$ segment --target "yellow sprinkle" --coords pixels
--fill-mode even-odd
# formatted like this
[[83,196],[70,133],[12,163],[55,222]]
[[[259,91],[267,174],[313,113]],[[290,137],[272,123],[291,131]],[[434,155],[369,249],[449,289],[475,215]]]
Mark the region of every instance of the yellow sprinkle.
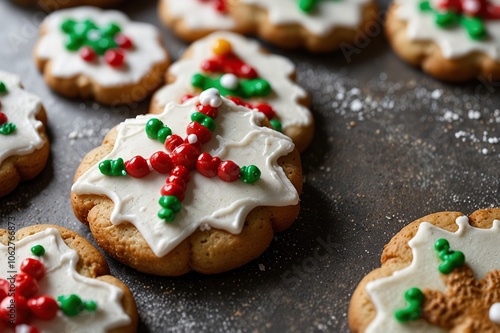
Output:
[[230,42],[224,39],[218,39],[214,41],[212,48],[214,54],[219,55],[223,55],[228,53],[232,51],[232,46]]

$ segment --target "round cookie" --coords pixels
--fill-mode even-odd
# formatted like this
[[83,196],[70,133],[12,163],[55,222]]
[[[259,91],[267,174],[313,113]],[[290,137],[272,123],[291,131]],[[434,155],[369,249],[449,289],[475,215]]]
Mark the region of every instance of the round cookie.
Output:
[[86,240],[73,231],[54,225],[37,225],[24,228],[16,231],[15,226],[9,224],[6,229],[0,229],[0,252],[3,258],[0,270],[0,330],[10,332],[103,332],[113,333],[135,332],[138,319],[137,310],[132,293],[121,281],[109,275],[109,269],[103,255]]
[[419,219],[402,229],[384,248],[381,260],[381,267],[371,272],[363,278],[353,294],[349,310],[349,324],[352,332],[499,332],[500,274],[499,244],[500,230],[500,208],[475,211],[469,218],[458,212],[444,212],[432,214]]
[[259,256],[268,246],[276,232],[289,228],[299,212],[299,196],[302,186],[302,175],[300,156],[289,138],[274,130],[260,126],[269,123],[261,113],[239,106],[220,96],[217,90],[211,89],[181,105],[170,103],[161,115],[148,115],[126,120],[108,134],[102,145],[87,154],[76,173],[71,197],[73,209],[78,219],[84,223],[88,223],[95,239],[104,250],[121,262],[143,272],[159,275],[181,275],[191,270],[208,274],[223,272],[240,266]]
[[304,48],[311,52],[329,52],[337,49],[344,43],[353,44],[360,32],[365,32],[377,17],[377,7],[375,1],[369,0],[302,0],[298,1],[282,0],[229,0],[229,12],[239,24],[243,27],[244,31],[253,31],[260,37],[283,48]]
[[[308,108],[310,102],[307,92],[294,82],[295,74],[295,67],[292,62],[283,57],[265,52],[257,42],[231,32],[216,32],[192,44],[181,59],[174,63],[169,69],[166,80],[168,84],[157,91],[152,100],[150,108],[150,113],[158,114],[163,112],[165,105],[170,101],[181,101],[182,97],[197,95],[204,89],[217,86],[224,96],[232,96],[234,102],[252,108],[257,108],[266,114],[276,129],[291,137],[299,151],[304,151],[311,141],[314,133],[314,124],[312,115]],[[268,89],[262,92],[257,90],[251,93],[240,90],[242,86],[253,83],[264,83]]]
[[36,64],[42,73],[47,84],[61,95],[72,98],[94,99],[98,102],[107,105],[116,105],[137,102],[146,98],[162,83],[164,74],[169,64],[169,57],[161,42],[161,37],[156,27],[147,23],[132,22],[121,12],[110,10],[103,10],[93,7],[80,7],[57,11],[46,17],[41,26],[41,35],[34,51]]
[[174,31],[176,35],[185,40],[191,42],[219,30],[228,30],[243,33],[242,29],[238,24],[229,14],[227,6],[227,0],[185,0],[181,1],[175,0],[159,0],[158,5],[159,15],[163,23]]
[[420,67],[427,73],[441,80],[458,82],[474,79],[481,77],[486,80],[500,80],[500,4],[492,0],[448,1],[449,0],[409,0],[407,1],[395,1],[388,12],[385,29],[388,38],[395,52],[404,60],[412,65]]
[[71,7],[82,6],[86,5],[87,6],[110,7],[119,4],[124,0],[13,0],[22,5],[36,5],[45,11],[48,12]]
[[45,129],[47,122],[47,116],[39,98],[23,90],[18,76],[0,70],[0,198],[13,191],[21,181],[30,180],[39,174],[44,168],[47,162],[50,148]]

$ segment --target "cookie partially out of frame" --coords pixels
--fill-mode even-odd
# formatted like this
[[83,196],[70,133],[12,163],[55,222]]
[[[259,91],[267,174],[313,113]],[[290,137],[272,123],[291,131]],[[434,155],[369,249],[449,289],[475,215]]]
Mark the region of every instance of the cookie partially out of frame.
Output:
[[260,37],[274,44],[287,49],[298,48],[304,48],[312,52],[329,52],[337,49],[345,43],[353,44],[360,35],[365,35],[371,25],[375,23],[377,8],[375,1],[367,0],[308,0],[304,1],[276,0],[271,1],[265,0],[228,0],[228,8],[233,17],[244,30],[254,32]]
[[498,240],[500,236],[500,208],[479,210],[467,217],[459,212],[444,212],[432,214],[419,219],[402,229],[384,248],[381,260],[381,267],[371,272],[361,280],[352,297],[349,312],[349,325],[353,332],[500,332],[500,246]]
[[58,93],[69,98],[93,99],[102,104],[115,105],[138,102],[146,98],[162,83],[165,72],[169,64],[169,57],[163,45],[157,28],[150,24],[130,21],[123,13],[112,10],[103,10],[93,7],[79,7],[57,11],[46,17],[41,26],[40,37],[34,52],[36,64],[42,73],[47,84]]
[[[308,108],[310,103],[309,96],[306,91],[295,82],[295,66],[291,61],[283,57],[265,52],[257,42],[231,32],[216,32],[192,44],[183,56],[169,68],[166,78],[168,84],[155,93],[150,108],[150,113],[158,114],[163,112],[165,105],[171,101],[180,102],[186,95],[195,96],[205,89],[216,86],[224,89],[224,95],[234,97],[236,102],[241,103],[251,108],[259,108],[266,113],[269,119],[275,126],[277,130],[281,131],[292,139],[300,152],[304,151],[311,141],[314,133],[314,123],[312,115]],[[241,86],[256,83],[262,82],[269,85],[269,89],[262,92],[258,90],[252,93],[241,92]]]
[[57,10],[71,7],[82,6],[110,7],[118,4],[124,1],[122,0],[13,0],[22,5],[27,5],[25,6],[33,5],[37,5],[43,10],[47,12],[51,12]]
[[227,0],[185,0],[181,1],[175,0],[160,0],[158,3],[158,10],[160,18],[164,24],[172,29],[176,35],[185,40],[191,42],[204,37],[211,33],[221,30],[237,32],[243,33],[242,27],[229,15],[229,11],[227,5]]
[[[421,67],[423,71],[441,80],[457,82],[480,78],[491,81],[500,80],[500,5],[492,0],[471,0],[471,7],[479,12],[469,13],[465,8],[455,8],[455,5],[465,6],[465,1],[433,1],[409,0],[407,1],[396,1],[390,8],[388,12],[385,29],[389,41],[397,55],[405,61],[414,66]],[[437,19],[447,23],[437,24]],[[491,11],[491,15],[484,13]]]
[[[0,268],[0,295],[2,299],[0,305],[0,329],[30,332],[91,332],[114,333],[135,332],[138,319],[137,310],[133,296],[128,287],[119,280],[109,275],[109,268],[102,254],[77,233],[55,225],[35,225],[15,231],[15,226],[10,224],[4,229],[0,229],[0,251],[3,264]],[[9,308],[14,291],[16,299],[13,312]],[[9,287],[11,283],[15,283],[15,288]]]
[[15,75],[6,72],[0,71],[0,197],[7,195],[15,189],[21,181],[26,181],[34,178],[43,170],[47,162],[49,154],[49,142],[45,130],[47,119],[46,113],[38,97],[25,91],[21,86],[20,78]]
[[89,226],[97,243],[107,252],[119,261],[140,271],[158,275],[181,275],[192,270],[207,274],[217,273],[236,268],[256,258],[267,248],[275,233],[289,227],[299,213],[299,196],[302,186],[302,172],[299,154],[290,139],[277,131],[261,126],[269,123],[261,113],[239,106],[220,96],[216,90],[211,89],[181,105],[169,104],[163,114],[142,116],[125,121],[107,135],[102,145],[86,155],[76,173],[71,197],[73,209],[78,219]]

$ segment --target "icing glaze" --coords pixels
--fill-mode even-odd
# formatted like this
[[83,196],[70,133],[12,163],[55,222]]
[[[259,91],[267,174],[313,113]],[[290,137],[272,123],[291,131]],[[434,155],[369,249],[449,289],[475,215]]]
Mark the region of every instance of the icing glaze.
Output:
[[0,164],[7,158],[11,156],[29,154],[42,147],[44,143],[38,131],[43,125],[40,121],[36,120],[36,116],[41,109],[41,100],[36,96],[23,90],[21,86],[20,79],[15,75],[6,72],[0,71],[0,81],[5,83],[7,87],[7,92],[0,95],[0,100],[2,104],[1,112],[5,113],[8,118],[8,122],[16,125],[16,130],[9,135],[0,135]]
[[216,32],[192,44],[189,58],[179,60],[170,67],[169,74],[176,77],[176,81],[160,89],[155,95],[155,102],[159,105],[165,105],[170,101],[178,101],[184,95],[193,91],[191,84],[191,79],[193,75],[200,72],[200,64],[212,55],[212,43],[218,39],[224,39],[232,43],[232,51],[246,63],[255,68],[261,78],[269,82],[272,88],[273,93],[263,98],[258,99],[270,104],[275,110],[282,124],[284,130],[291,126],[306,126],[311,124],[312,116],[309,110],[297,102],[307,96],[305,91],[288,78],[294,71],[294,64],[284,57],[263,53],[258,43],[234,33],[226,32]]
[[214,9],[214,5],[210,2],[203,2],[199,0],[161,0],[166,4],[169,14],[176,19],[182,19],[187,27],[191,29],[229,30],[235,28],[236,25],[233,19],[228,15],[223,14]]
[[[486,54],[492,58],[500,62],[500,20],[484,20],[484,25],[488,34],[488,38],[481,40],[475,40],[471,39],[465,30],[459,26],[447,29],[440,28],[435,22],[435,17],[431,13],[421,12],[419,8],[420,0],[395,0],[399,7],[396,14],[399,19],[407,22],[407,35],[410,40],[421,41],[431,41],[437,44],[440,48],[442,53],[445,58],[456,58],[468,55],[474,52],[481,52]],[[437,8],[437,0],[430,1],[434,8]],[[499,4],[500,2],[497,0],[492,2]]]
[[[237,106],[223,97],[222,104],[218,107],[217,126],[212,133],[213,139],[203,145],[202,151],[225,160],[237,161],[241,165],[256,165],[262,172],[259,182],[249,185],[242,182],[223,183],[217,178],[207,178],[196,172],[191,172],[191,179],[187,185],[181,209],[177,214],[174,222],[167,224],[157,216],[160,195],[159,190],[165,183],[166,176],[153,172],[140,179],[125,177],[108,177],[101,174],[97,164],[92,167],[78,179],[71,190],[78,195],[89,194],[105,195],[111,199],[115,205],[110,217],[112,223],[117,224],[127,221],[133,224],[141,233],[154,253],[158,256],[165,255],[201,226],[206,230],[207,226],[225,230],[234,234],[240,233],[247,215],[256,206],[286,206],[298,203],[298,193],[277,163],[278,158],[291,152],[295,147],[289,138],[271,129],[259,126],[265,118],[261,113]],[[114,148],[103,160],[120,158],[127,160],[137,155],[148,156],[164,149],[163,143],[149,139],[145,133],[146,123],[153,118],[158,118],[171,129],[173,134],[184,135],[186,127],[191,121],[191,115],[195,109],[200,97],[195,97],[182,105],[168,104],[163,114],[140,116],[134,119],[129,119],[119,125],[118,134]],[[218,101],[204,95],[205,102],[218,104]]]
[[492,228],[488,229],[475,228],[469,225],[467,217],[462,216],[455,219],[459,229],[455,232],[450,232],[437,227],[427,222],[421,223],[417,233],[408,243],[412,250],[413,260],[410,266],[394,273],[390,276],[369,282],[366,286],[366,290],[370,296],[376,308],[377,315],[365,332],[444,332],[444,330],[429,324],[423,320],[419,320],[407,323],[399,323],[394,316],[394,312],[406,306],[403,296],[406,290],[413,288],[428,289],[445,291],[446,287],[442,281],[438,267],[441,262],[434,249],[434,243],[442,237],[448,240],[452,248],[459,249],[465,254],[466,263],[472,270],[476,279],[482,279],[488,271],[500,269],[500,258],[493,249],[497,249],[500,235],[500,221],[494,220]]
[[[103,86],[112,86],[137,83],[147,74],[151,71],[155,64],[165,61],[167,55],[160,43],[161,36],[153,25],[144,23],[132,22],[121,12],[90,7],[79,7],[77,8],[57,11],[47,16],[43,23],[44,33],[35,49],[35,54],[38,58],[52,61],[51,74],[56,77],[68,78],[83,74]],[[118,23],[122,28],[122,33],[133,40],[134,48],[127,52],[126,65],[119,69],[113,68],[105,64],[104,59],[99,59],[97,63],[90,63],[81,58],[79,52],[70,52],[65,48],[67,35],[61,29],[62,23],[69,18],[79,21],[91,18],[98,26],[103,26],[109,23]]]
[[276,25],[293,24],[297,24],[301,25],[313,34],[320,36],[325,36],[332,32],[333,29],[341,27],[353,28],[357,27],[361,24],[362,20],[363,7],[369,3],[369,0],[349,0],[327,1],[321,1],[317,4],[315,9],[309,13],[304,13],[299,7],[296,0],[239,0],[245,4],[252,5],[263,8],[268,12],[270,22]]
[[[45,275],[39,282],[40,294],[46,294],[55,298],[61,295],[79,294],[85,297],[90,297],[98,303],[98,309],[95,313],[83,312],[77,316],[69,317],[59,312],[54,319],[47,321],[35,319],[30,323],[38,328],[43,332],[105,332],[113,328],[124,326],[130,323],[130,319],[121,306],[122,291],[117,287],[101,281],[83,276],[76,271],[76,266],[80,256],[66,245],[60,235],[58,230],[50,228],[16,242],[15,253],[16,272],[20,272],[19,266],[25,258],[33,258],[39,260],[45,265],[46,271]],[[0,251],[3,263],[0,267],[0,276],[5,278],[11,275],[7,264],[8,250],[7,246],[0,244]],[[46,251],[44,255],[40,257],[33,256],[30,249],[35,245],[42,245]]]

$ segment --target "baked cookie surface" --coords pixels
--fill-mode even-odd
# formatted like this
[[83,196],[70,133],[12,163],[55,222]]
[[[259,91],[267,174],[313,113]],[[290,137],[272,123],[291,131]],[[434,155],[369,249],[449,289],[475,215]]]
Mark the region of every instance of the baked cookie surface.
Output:
[[[150,112],[155,114],[162,113],[166,104],[171,101],[179,101],[187,95],[192,96],[199,94],[202,90],[212,87],[218,87],[226,97],[230,97],[237,103],[261,110],[277,128],[293,140],[299,151],[304,151],[312,139],[314,131],[313,117],[308,108],[309,104],[309,97],[306,91],[294,82],[295,72],[295,67],[291,61],[283,57],[265,52],[257,42],[231,32],[216,32],[192,44],[181,59],[172,65],[167,73],[167,84],[155,93],[151,103]],[[253,84],[263,83],[269,86],[267,90],[246,93],[241,90],[241,86]]]
[[417,220],[405,227],[385,246],[381,260],[382,266],[368,274],[360,283],[353,295],[349,311],[349,325],[354,332],[498,332],[500,328],[499,311],[500,303],[500,266],[498,238],[500,234],[500,209],[487,209],[474,212],[469,218],[458,212],[445,212],[432,214]]
[[[6,229],[0,230],[0,250],[3,265],[0,269],[1,284],[0,295],[0,328],[8,332],[135,332],[137,323],[137,311],[132,294],[122,282],[109,275],[109,268],[103,256],[87,241],[73,231],[55,225],[39,225],[27,227],[15,232],[10,224]],[[15,302],[11,305],[15,294]]]
[[37,66],[43,74],[46,82],[52,89],[64,96],[73,98],[94,99],[101,104],[114,105],[136,102],[143,100],[162,82],[164,73],[169,66],[169,57],[161,41],[161,37],[156,27],[150,24],[130,21],[123,13],[112,10],[103,10],[93,7],[79,7],[55,12],[46,17],[41,26],[41,35],[34,52]]
[[237,22],[244,27],[244,31],[254,31],[260,37],[283,48],[305,48],[312,52],[328,52],[339,48],[342,43],[352,44],[358,33],[366,30],[370,24],[375,22],[377,7],[375,2],[368,0],[343,0],[339,1],[323,0],[316,1],[262,0],[229,0],[229,10]]
[[217,273],[238,267],[260,255],[267,247],[276,231],[285,230],[295,219],[299,210],[298,198],[302,185],[300,158],[291,140],[279,132],[260,126],[268,121],[261,113],[239,106],[220,96],[216,89],[209,90],[181,105],[169,104],[163,114],[142,116],[127,120],[109,133],[102,145],[87,155],[77,171],[72,189],[72,203],[75,214],[83,223],[88,223],[96,240],[103,249],[118,260],[141,271],[159,275],[180,275],[192,270],[204,273]]
[[[477,78],[481,76],[486,80],[498,80],[500,76],[500,3],[492,0],[478,1],[432,1],[411,0],[407,1],[396,1],[389,9],[386,24],[386,33],[393,48],[398,55],[410,64],[421,67],[424,71],[437,78],[448,81],[464,81]],[[466,7],[467,2],[471,8]]]
[[23,90],[18,76],[0,70],[0,197],[7,195],[22,181],[29,180],[38,175],[46,165],[49,153],[49,144],[45,129],[47,118],[46,114],[38,97]]

